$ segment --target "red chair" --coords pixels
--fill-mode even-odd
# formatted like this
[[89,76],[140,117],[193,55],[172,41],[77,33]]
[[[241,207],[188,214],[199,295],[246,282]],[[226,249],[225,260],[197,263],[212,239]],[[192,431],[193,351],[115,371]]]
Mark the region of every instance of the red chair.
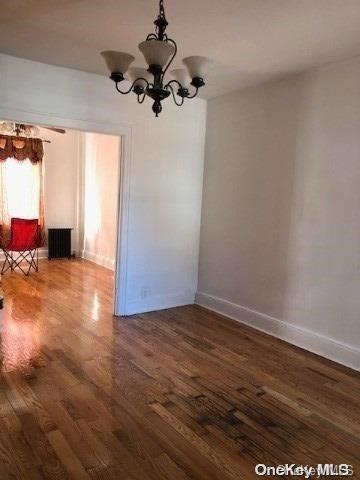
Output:
[[[11,218],[11,236],[10,241],[7,245],[2,247],[5,257],[4,263],[2,267],[1,274],[4,274],[9,268],[12,272],[17,266],[25,275],[29,275],[31,268],[38,272],[38,249],[40,245],[40,240],[38,219],[27,220],[29,219]],[[24,260],[28,265],[27,271],[23,270],[21,264]],[[16,258],[14,258],[14,251],[18,254]]]

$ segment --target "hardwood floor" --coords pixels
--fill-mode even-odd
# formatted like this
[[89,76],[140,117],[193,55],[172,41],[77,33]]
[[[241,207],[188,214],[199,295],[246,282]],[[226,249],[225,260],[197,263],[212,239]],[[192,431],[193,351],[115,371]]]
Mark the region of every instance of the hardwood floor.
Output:
[[319,463],[351,464],[359,476],[360,428],[359,422],[360,378],[358,373],[316,356],[278,340],[194,306],[184,307],[125,318],[115,318],[111,315],[112,293],[112,277],[109,271],[87,261],[64,261],[40,262],[40,272],[27,278],[17,273],[4,275],[5,307],[0,319],[1,347],[0,410],[0,480],[17,479],[175,480],[196,479],[203,480],[256,479],[254,468],[257,463],[272,465],[290,463],[315,466]]

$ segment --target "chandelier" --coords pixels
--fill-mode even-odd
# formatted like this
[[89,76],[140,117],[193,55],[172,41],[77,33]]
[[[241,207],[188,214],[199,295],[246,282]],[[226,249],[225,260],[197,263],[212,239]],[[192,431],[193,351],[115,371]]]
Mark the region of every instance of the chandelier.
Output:
[[[163,0],[159,0],[159,14],[155,22],[155,32],[148,35],[145,41],[139,44],[139,49],[143,54],[148,65],[147,69],[139,67],[128,67],[135,60],[134,56],[127,53],[115,51],[105,51],[101,53],[111,73],[110,78],[115,82],[116,90],[122,94],[134,93],[137,97],[138,102],[142,104],[147,96],[154,100],[152,109],[157,118],[162,109],[162,101],[171,95],[177,106],[182,106],[185,100],[195,98],[200,88],[205,85],[205,76],[209,67],[212,62],[207,58],[199,56],[192,56],[182,59],[186,69],[176,69],[169,72],[172,78],[166,82],[165,76],[177,53],[177,43],[166,35],[165,31],[168,24],[165,15]],[[131,84],[130,88],[121,91],[120,84],[125,80],[129,80]]]

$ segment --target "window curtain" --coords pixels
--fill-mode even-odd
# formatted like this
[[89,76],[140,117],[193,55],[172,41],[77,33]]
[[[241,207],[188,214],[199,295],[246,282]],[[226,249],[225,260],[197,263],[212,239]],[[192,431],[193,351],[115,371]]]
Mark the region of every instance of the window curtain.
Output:
[[44,206],[43,183],[43,145],[41,139],[12,137],[10,136],[0,135],[0,236],[1,245],[6,246],[10,239],[10,232],[11,218],[35,219],[39,219],[40,235],[40,246],[44,245]]

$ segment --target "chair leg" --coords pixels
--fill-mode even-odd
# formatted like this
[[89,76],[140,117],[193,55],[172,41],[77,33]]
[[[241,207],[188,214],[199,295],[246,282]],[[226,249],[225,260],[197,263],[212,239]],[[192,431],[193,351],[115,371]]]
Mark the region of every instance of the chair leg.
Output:
[[32,257],[30,252],[31,261],[30,259],[30,261],[27,272],[26,271],[26,276],[30,276],[29,275],[31,269],[32,263]]
[[4,260],[1,271],[1,275],[5,273],[4,270],[5,272],[5,266],[7,262],[7,258],[6,253],[4,249],[2,249],[4,256],[5,257]]
[[11,268],[10,255],[6,250],[2,249],[2,250],[4,254],[5,258],[4,262],[2,266],[1,273],[2,274],[7,273],[5,272]]
[[28,260],[29,265],[27,273],[28,276],[31,269],[32,268],[36,271],[38,271],[38,266],[37,253],[37,249],[36,249],[32,251],[29,251],[30,259],[30,263],[27,258],[25,258],[27,262]]
[[28,259],[26,258],[28,255],[27,253],[25,256],[25,252],[19,252],[17,258],[13,260],[13,269],[15,270],[16,267],[19,268],[24,275],[25,275],[29,274],[22,268],[21,264],[23,260],[25,260],[29,263]]
[[[1,274],[5,273],[10,268],[12,272],[18,267],[24,275],[28,276],[32,267],[37,272],[38,270],[38,249],[33,250],[25,251],[18,252],[18,256],[14,259],[14,254],[3,250],[5,256],[5,260],[1,270]],[[28,268],[23,268],[21,265],[23,261],[27,262]]]

